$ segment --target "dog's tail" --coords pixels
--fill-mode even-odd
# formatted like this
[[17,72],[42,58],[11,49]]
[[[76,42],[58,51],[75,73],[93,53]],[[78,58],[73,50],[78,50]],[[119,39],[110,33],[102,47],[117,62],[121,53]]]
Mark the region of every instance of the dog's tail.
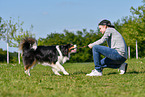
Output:
[[19,51],[20,49],[23,53],[25,50],[28,50],[32,48],[35,49],[37,48],[37,42],[35,38],[30,37],[26,37],[22,39],[19,45]]

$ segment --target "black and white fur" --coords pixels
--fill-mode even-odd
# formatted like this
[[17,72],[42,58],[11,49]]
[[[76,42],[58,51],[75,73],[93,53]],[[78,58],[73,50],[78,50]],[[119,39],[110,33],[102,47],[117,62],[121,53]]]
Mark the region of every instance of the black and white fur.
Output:
[[69,60],[71,52],[72,53],[76,53],[76,45],[69,44],[65,45],[47,46],[37,46],[37,43],[35,39],[30,37],[28,38],[24,38],[21,42],[19,48],[20,46],[20,50],[22,50],[22,57],[25,70],[25,73],[29,75],[30,77],[30,69],[33,69],[34,65],[35,67],[37,63],[41,64],[45,66],[50,66],[52,67],[52,71],[55,73],[53,74],[60,75],[59,72],[59,71],[63,72],[64,75],[69,75],[69,74],[64,68],[61,64],[63,64],[68,60]]

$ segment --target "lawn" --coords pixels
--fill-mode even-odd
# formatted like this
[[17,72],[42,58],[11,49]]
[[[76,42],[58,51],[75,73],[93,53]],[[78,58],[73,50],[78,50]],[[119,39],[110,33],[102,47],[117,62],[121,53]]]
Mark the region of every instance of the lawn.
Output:
[[61,76],[54,75],[50,67],[44,66],[43,66],[39,64],[31,70],[31,75],[30,77],[25,74],[23,65],[15,64],[7,64],[1,63],[0,66],[0,97],[145,97],[145,59],[143,58],[141,59],[133,59],[127,60],[128,65],[128,69],[126,74],[122,75],[120,75],[117,69],[112,69],[108,68],[103,70],[103,76],[99,77],[91,77],[85,76],[86,74],[92,72],[90,71],[94,69],[94,64],[92,63],[68,63],[64,64],[65,69],[71,74],[68,76],[63,75]]

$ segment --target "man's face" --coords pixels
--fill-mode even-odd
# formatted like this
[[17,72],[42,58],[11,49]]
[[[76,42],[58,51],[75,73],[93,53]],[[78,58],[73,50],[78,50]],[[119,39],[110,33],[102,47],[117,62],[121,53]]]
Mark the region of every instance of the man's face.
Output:
[[103,34],[105,33],[107,27],[105,26],[107,25],[99,25],[100,32]]

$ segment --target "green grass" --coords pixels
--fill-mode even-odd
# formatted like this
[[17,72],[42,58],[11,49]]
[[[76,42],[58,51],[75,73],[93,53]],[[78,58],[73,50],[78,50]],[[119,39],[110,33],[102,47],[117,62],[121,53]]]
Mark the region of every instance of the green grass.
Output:
[[0,66],[0,97],[145,97],[145,59],[130,59],[132,60],[127,60],[128,65],[128,69],[126,74],[122,75],[119,74],[117,69],[112,69],[108,68],[103,70],[103,76],[99,77],[89,77],[85,76],[86,74],[91,72],[91,70],[95,68],[93,63],[68,63],[64,64],[65,69],[71,74],[69,76],[61,75],[63,76],[58,76],[54,75],[50,67],[46,67],[38,64],[35,68],[31,70],[31,75],[30,77],[25,74],[23,65],[13,64],[9,64],[9,65],[1,63]]

